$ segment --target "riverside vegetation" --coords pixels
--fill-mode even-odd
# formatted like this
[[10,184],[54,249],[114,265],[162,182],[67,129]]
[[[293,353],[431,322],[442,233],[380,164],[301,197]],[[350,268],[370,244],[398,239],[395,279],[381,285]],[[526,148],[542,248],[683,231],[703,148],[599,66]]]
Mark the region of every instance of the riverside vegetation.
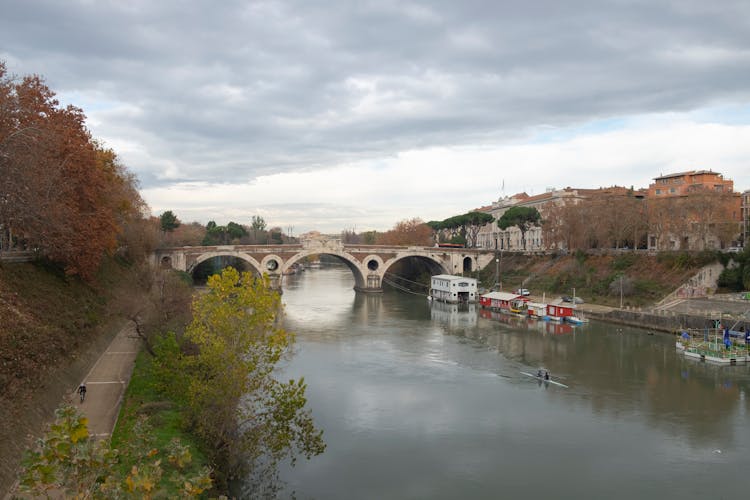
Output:
[[[301,455],[309,458],[325,451],[321,430],[316,429],[306,404],[304,380],[277,381],[273,375],[276,364],[288,353],[295,337],[278,326],[281,304],[279,294],[269,289],[267,281],[229,268],[209,279],[206,292],[195,295],[192,305],[192,321],[184,328],[147,336],[148,349],[140,354],[111,443],[102,443],[87,434],[86,421],[73,406],[64,405],[57,409],[55,423],[25,457],[20,489],[38,495],[54,489],[89,498],[196,496],[213,487],[212,494],[226,493],[230,479],[242,479],[243,493],[256,497],[273,495],[279,486],[275,470],[281,459],[294,461]],[[144,320],[138,327],[144,333],[154,326]],[[175,316],[163,309],[156,317]],[[185,282],[178,278],[171,285],[177,288]],[[162,281],[156,289],[163,291],[169,289]]]

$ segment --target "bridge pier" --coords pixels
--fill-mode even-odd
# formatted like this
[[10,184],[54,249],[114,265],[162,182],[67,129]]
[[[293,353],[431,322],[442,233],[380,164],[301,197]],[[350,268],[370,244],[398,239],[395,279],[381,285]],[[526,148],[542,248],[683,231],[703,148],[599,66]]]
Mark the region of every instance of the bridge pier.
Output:
[[284,293],[283,292],[282,285],[282,274],[268,274],[269,281],[269,285],[272,290],[276,291],[280,294]]

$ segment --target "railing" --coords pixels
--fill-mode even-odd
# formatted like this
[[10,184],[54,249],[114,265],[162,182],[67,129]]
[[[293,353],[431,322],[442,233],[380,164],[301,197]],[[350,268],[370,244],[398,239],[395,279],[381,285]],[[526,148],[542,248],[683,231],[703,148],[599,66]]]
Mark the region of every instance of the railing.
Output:
[[36,258],[36,254],[32,251],[20,251],[12,250],[10,251],[0,251],[0,261],[9,263],[30,262]]

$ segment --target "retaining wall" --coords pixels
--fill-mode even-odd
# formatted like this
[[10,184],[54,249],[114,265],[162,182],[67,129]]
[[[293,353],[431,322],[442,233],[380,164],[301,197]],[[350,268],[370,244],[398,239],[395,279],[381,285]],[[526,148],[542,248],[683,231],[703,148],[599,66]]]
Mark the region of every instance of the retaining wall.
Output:
[[[702,316],[666,311],[643,311],[615,309],[604,313],[588,312],[588,317],[626,325],[673,333],[685,328],[691,328],[700,329],[708,327],[714,327],[713,319]],[[750,326],[750,321],[744,320],[737,321],[726,319],[724,325],[731,327],[736,331],[747,331]]]

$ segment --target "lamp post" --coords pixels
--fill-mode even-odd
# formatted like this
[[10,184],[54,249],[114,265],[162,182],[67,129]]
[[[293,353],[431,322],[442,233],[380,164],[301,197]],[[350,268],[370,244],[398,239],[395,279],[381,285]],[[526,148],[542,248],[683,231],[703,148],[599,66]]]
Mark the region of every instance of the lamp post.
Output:
[[624,308],[623,307],[623,277],[621,273],[620,278],[620,309]]
[[499,267],[498,246],[498,240],[496,236],[495,241],[495,259],[496,267],[495,278],[494,289],[499,292]]

